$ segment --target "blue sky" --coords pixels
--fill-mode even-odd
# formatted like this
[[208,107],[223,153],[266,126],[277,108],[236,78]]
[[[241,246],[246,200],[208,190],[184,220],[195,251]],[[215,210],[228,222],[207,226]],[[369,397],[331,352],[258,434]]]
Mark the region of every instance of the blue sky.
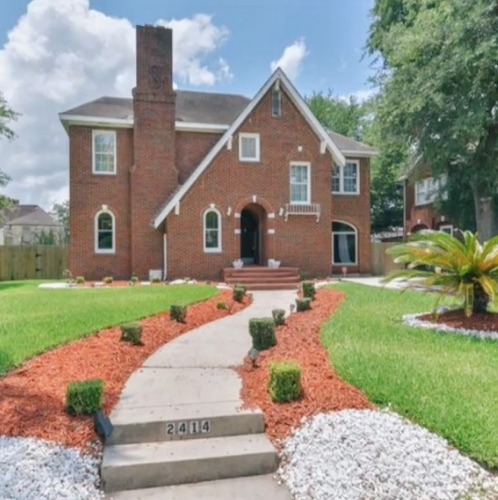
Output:
[[[18,138],[12,143],[0,140],[0,154],[4,160],[1,168],[13,178],[5,192],[25,203],[39,203],[46,207],[67,197],[67,138],[57,119],[58,112],[104,94],[129,96],[133,85],[134,61],[133,25],[162,23],[173,28],[176,35],[174,79],[179,88],[236,93],[253,96],[268,77],[275,64],[282,66],[302,94],[332,90],[335,95],[366,95],[370,88],[367,80],[372,71],[369,58],[362,58],[370,21],[369,14],[374,0],[223,0],[211,1],[203,0],[2,0],[0,10],[0,89],[13,107],[23,115],[15,126]],[[39,125],[41,120],[50,122],[42,136]]]

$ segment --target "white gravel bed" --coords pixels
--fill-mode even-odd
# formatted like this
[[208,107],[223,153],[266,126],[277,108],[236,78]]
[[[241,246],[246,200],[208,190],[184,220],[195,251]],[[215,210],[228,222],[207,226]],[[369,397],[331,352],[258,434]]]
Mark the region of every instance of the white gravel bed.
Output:
[[420,319],[419,316],[432,313],[425,313],[419,313],[415,315],[404,315],[402,319],[404,323],[412,327],[422,328],[426,329],[435,330],[442,333],[454,333],[462,335],[476,337],[482,339],[498,340],[498,332],[476,330],[455,328],[444,324],[438,324]]
[[306,421],[285,443],[279,474],[297,500],[402,500],[498,499],[498,481],[483,468],[448,445],[445,440],[389,411],[355,410],[346,410],[325,414],[320,414]]
[[29,438],[20,438],[0,437],[0,499],[11,500],[56,500],[60,499],[75,500],[90,500],[103,498],[103,494],[98,488],[100,459],[84,455],[73,449],[66,448],[46,441]]

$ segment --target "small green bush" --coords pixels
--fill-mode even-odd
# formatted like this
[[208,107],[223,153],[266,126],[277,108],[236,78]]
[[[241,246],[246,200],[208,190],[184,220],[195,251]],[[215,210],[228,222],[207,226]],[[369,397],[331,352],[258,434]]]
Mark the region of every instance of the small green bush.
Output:
[[102,380],[99,379],[95,380],[88,380],[80,382],[73,382],[68,385],[66,397],[66,411],[72,415],[89,415],[94,413],[101,409],[103,404],[104,384]]
[[185,305],[171,305],[170,310],[170,314],[171,318],[180,323],[186,323],[187,310],[187,306]]
[[275,333],[275,326],[273,318],[253,318],[249,320],[249,329],[252,339],[254,348],[259,351],[268,349],[276,345],[277,341]]
[[245,286],[238,284],[234,286],[233,293],[233,299],[237,302],[242,303],[246,294],[246,290],[247,290]]
[[305,298],[300,298],[296,299],[296,310],[297,312],[301,312],[306,311],[311,309],[311,301],[312,299],[308,297],[303,297]]
[[309,281],[304,281],[302,284],[303,297],[312,299],[313,300],[315,299],[316,291],[315,287],[313,282]]
[[222,301],[223,302],[218,302],[216,306],[218,310],[227,310],[228,308],[228,307],[227,303]]
[[288,361],[284,362],[273,362],[270,366],[270,379],[268,389],[272,400],[279,403],[294,401],[300,398],[302,394],[301,375],[301,367],[296,363],[292,361]]
[[273,311],[272,309],[272,314],[275,325],[278,326],[283,325],[285,322],[285,310],[283,309],[274,309]]
[[139,282],[139,278],[136,276],[132,276],[130,279],[130,284],[135,285]]
[[134,345],[142,345],[142,333],[143,327],[138,323],[130,323],[128,324],[121,325],[121,341],[129,342]]
[[112,284],[113,282],[113,277],[109,276],[107,276],[103,278],[103,282],[106,284]]
[[83,285],[85,282],[85,278],[82,276],[78,276],[76,279],[76,284],[81,285]]
[[151,279],[151,283],[158,284],[156,283],[161,283],[161,279],[157,277],[155,277]]

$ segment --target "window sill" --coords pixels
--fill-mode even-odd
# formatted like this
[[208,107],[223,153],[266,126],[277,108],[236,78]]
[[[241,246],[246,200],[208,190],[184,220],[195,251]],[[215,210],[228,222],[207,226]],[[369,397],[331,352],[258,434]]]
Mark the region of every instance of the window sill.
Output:
[[113,255],[117,252],[114,250],[95,250],[95,254],[100,255]]
[[204,249],[204,253],[209,254],[221,254],[223,253],[222,249]]
[[333,196],[334,195],[347,196],[359,196],[360,194],[360,192],[336,192],[332,191]]
[[337,263],[333,262],[332,265],[335,266],[351,267],[355,267],[358,266],[358,263]]
[[245,159],[239,158],[239,162],[242,163],[253,163],[253,164],[257,163],[261,163],[261,161],[258,157],[258,159]]
[[94,175],[101,176],[116,176],[117,174],[117,172],[116,171],[112,172],[104,172],[92,171],[93,176]]

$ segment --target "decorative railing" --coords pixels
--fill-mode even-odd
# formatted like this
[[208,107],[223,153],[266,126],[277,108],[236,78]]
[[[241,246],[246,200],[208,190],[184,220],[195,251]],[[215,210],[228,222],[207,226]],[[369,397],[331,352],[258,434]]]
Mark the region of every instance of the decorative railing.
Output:
[[289,215],[308,215],[315,216],[317,223],[320,219],[321,211],[321,204],[285,204],[285,221],[287,221]]

